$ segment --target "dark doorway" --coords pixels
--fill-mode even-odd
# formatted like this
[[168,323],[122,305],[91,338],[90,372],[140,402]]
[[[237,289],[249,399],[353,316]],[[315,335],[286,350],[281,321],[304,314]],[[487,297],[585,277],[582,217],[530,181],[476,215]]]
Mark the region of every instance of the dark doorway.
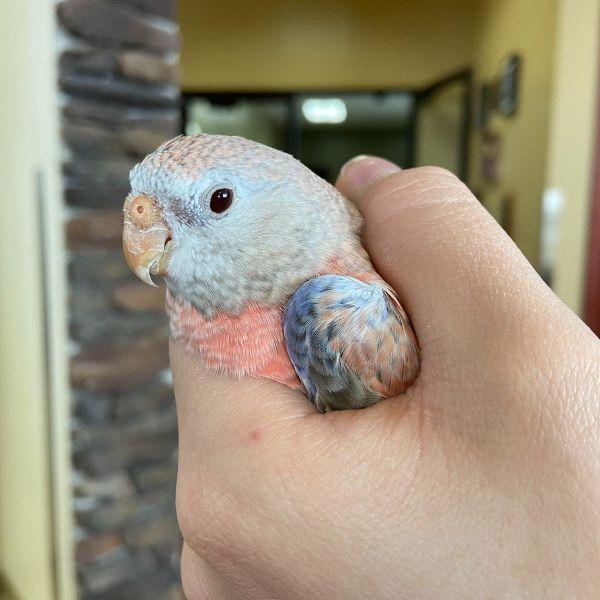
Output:
[[470,73],[462,72],[421,90],[337,91],[234,92],[222,93],[196,91],[183,94],[183,130],[189,134],[200,132],[239,135],[258,141],[292,154],[325,179],[333,181],[344,162],[358,154],[372,154],[385,157],[407,168],[424,164],[438,164],[452,170],[462,178],[466,178],[470,105]]

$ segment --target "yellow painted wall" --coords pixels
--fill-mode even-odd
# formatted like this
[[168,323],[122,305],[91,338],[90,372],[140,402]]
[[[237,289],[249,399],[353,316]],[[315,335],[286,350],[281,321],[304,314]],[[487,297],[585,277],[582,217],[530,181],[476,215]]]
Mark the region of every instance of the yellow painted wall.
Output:
[[481,135],[476,132],[473,137],[472,164],[470,182],[475,189],[483,192],[482,199],[490,211],[499,218],[501,198],[509,193],[515,197],[513,238],[528,259],[536,266],[538,256],[541,204],[545,181],[549,119],[552,87],[556,0],[482,0],[473,54],[476,82],[492,78],[498,73],[502,60],[508,53],[517,52],[523,59],[518,113],[509,119],[494,117],[491,123],[492,129],[500,134],[502,147],[501,166],[501,182],[497,185],[488,185],[481,179],[478,159],[481,146]]
[[547,173],[547,187],[559,189],[564,199],[562,215],[559,221],[557,254],[555,263],[553,288],[564,301],[577,312],[581,312],[587,247],[597,111],[597,93],[599,73],[600,31],[600,0],[559,0],[557,41],[555,65],[555,76],[550,133],[550,148]]
[[38,229],[34,172],[36,158],[30,148],[32,127],[28,120],[33,112],[33,83],[28,72],[31,67],[27,38],[23,35],[26,19],[32,17],[26,2],[1,3],[2,22],[12,24],[0,39],[0,65],[3,91],[1,121],[0,164],[2,168],[2,209],[0,213],[0,321],[2,329],[0,341],[0,569],[4,572],[10,586],[23,598],[46,598],[52,590],[49,476],[46,460],[39,460],[48,453],[46,396],[43,355],[43,315],[41,309],[40,245]]
[[179,14],[183,40],[181,60],[183,90],[215,90],[326,88],[333,89],[420,86],[469,66],[477,0],[395,0],[265,0],[259,3],[240,0],[204,1],[180,0]]
[[[69,412],[66,369],[67,363],[62,225],[62,201],[59,188],[60,156],[58,145],[58,100],[53,49],[55,43],[54,4],[45,0],[0,3],[0,21],[6,25],[0,38],[0,86],[2,90],[0,117],[0,179],[2,186],[0,197],[0,571],[2,578],[21,600],[69,600],[75,597],[73,582],[71,503],[70,499]],[[41,198],[45,210],[40,214]]]
[[320,88],[352,88],[419,87],[466,67],[474,66],[476,82],[498,74],[501,61],[509,52],[519,52],[523,58],[521,96],[518,114],[510,119],[494,118],[493,125],[502,137],[502,182],[495,186],[487,185],[479,176],[478,155],[480,136],[474,133],[469,183],[483,194],[483,200],[492,213],[499,217],[501,197],[509,193],[515,197],[514,240],[533,264],[538,263],[540,210],[545,178],[552,79],[556,0],[433,0],[389,2],[385,0],[337,0],[321,1],[267,0],[258,4],[235,0],[204,2],[180,0],[180,12],[183,40],[181,63],[184,90],[218,90]]

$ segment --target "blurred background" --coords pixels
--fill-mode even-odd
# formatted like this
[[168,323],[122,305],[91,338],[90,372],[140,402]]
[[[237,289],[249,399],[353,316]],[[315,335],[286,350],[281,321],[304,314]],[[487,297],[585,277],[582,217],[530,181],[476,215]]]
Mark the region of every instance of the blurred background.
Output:
[[240,0],[24,0],[2,3],[0,144],[2,193],[0,225],[0,596],[24,599],[181,599],[178,577],[180,538],[173,507],[177,460],[177,432],[168,361],[162,291],[143,286],[129,272],[120,253],[121,212],[130,167],[164,140],[184,131],[237,134],[289,151],[331,182],[342,164],[357,153],[373,153],[390,158],[405,168],[436,163],[461,176],[559,297],[600,333],[600,188],[597,173],[600,0],[324,0],[244,2]]

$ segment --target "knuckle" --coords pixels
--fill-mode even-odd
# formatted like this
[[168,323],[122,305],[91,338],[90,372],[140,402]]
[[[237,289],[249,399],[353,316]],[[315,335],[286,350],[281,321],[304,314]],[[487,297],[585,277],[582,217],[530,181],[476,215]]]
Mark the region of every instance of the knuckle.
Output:
[[180,565],[180,576],[182,589],[184,596],[187,600],[210,600],[217,597],[214,578],[208,564],[204,560],[194,553],[188,545],[184,543],[182,549]]
[[465,184],[453,173],[443,168],[434,166],[432,167],[422,167],[414,170],[412,185],[415,191],[415,197],[420,198],[425,197],[438,204],[448,204],[479,205],[479,203]]
[[198,583],[199,576],[198,567],[193,561],[192,552],[187,544],[184,543],[181,554],[180,573],[183,593],[188,600],[192,600],[200,597],[200,587]]
[[222,483],[206,473],[200,474],[194,473],[193,479],[185,474],[180,474],[177,485],[176,496],[176,512],[182,536],[186,544],[198,555],[208,560],[220,556],[223,548],[232,545],[238,537],[235,532],[236,526],[236,509],[232,505],[231,495],[227,493]]
[[436,166],[422,166],[424,167],[419,167],[414,170],[416,174],[417,172],[421,177],[433,178],[453,184],[461,183],[459,179],[454,173],[449,170],[442,167]]
[[456,175],[441,167],[420,167],[399,172],[386,178],[371,190],[363,209],[366,218],[375,224],[379,222],[386,223],[393,214],[416,210],[429,213],[433,210],[435,214],[444,214],[448,212],[455,216],[459,207],[470,213],[481,209],[481,205],[466,186]]

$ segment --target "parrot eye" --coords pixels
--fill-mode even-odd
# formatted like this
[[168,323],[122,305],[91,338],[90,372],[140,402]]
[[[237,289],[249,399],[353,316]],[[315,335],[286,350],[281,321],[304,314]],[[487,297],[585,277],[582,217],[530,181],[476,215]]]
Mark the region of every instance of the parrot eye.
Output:
[[214,191],[211,196],[210,203],[210,208],[212,212],[219,214],[225,212],[231,205],[233,201],[233,190],[228,188],[221,188]]

